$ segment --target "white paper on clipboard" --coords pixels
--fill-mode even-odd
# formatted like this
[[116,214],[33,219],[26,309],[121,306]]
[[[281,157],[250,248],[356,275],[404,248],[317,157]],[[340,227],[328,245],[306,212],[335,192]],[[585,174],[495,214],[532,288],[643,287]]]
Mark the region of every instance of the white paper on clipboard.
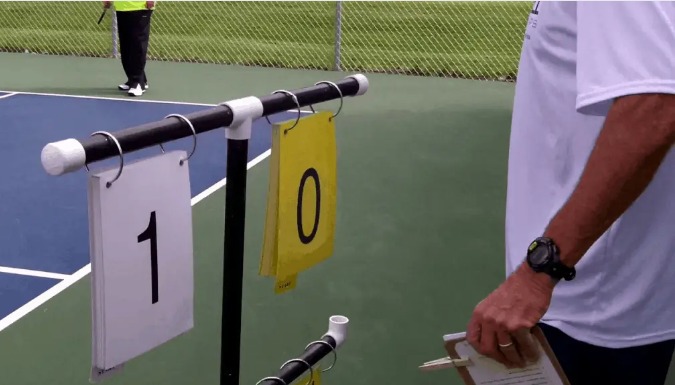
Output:
[[510,369],[498,362],[477,352],[465,339],[465,333],[450,334],[443,336],[446,349],[451,358],[467,358],[472,362],[468,365],[456,368],[467,385],[570,385],[540,329],[536,328],[532,331],[539,350],[539,360],[523,368],[516,368]]

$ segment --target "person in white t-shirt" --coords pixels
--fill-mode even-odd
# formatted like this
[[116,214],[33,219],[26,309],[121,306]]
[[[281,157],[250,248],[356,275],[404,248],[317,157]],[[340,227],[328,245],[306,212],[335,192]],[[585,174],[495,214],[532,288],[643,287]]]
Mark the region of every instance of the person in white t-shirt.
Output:
[[675,347],[675,151],[671,151],[675,141],[675,2],[537,2],[533,3],[525,33],[516,85],[510,143],[506,213],[506,280],[475,307],[467,329],[467,339],[476,350],[508,366],[520,367],[537,357],[532,348],[532,327],[540,326],[572,385],[663,385]]

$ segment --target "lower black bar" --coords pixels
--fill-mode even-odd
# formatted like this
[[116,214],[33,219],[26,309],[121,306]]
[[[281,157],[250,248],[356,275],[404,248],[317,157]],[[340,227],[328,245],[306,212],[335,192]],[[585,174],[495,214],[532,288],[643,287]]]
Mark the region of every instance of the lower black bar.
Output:
[[[336,341],[330,336],[325,336],[320,340],[329,343],[330,347],[324,343],[317,343],[313,344],[298,358],[306,362],[313,367],[327,355],[333,356],[333,349],[336,349]],[[282,379],[286,384],[290,384],[305,374],[309,374],[309,370],[308,366],[301,362],[296,362],[294,361],[286,365],[274,375],[269,377],[277,377]],[[260,385],[284,385],[275,379],[268,379],[260,382]],[[333,362],[332,358],[328,358],[328,365]],[[323,370],[327,368],[322,368],[319,370]]]
[[239,385],[240,369],[240,355],[243,275],[246,198],[248,140],[241,140],[228,139],[227,148],[225,220],[223,274],[221,345],[221,385]]

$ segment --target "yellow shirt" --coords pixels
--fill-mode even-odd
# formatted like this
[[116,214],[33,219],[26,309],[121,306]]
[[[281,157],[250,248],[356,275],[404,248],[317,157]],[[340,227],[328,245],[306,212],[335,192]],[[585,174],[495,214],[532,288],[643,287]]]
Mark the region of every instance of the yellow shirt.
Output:
[[[146,1],[113,1],[115,10],[119,12],[130,11],[146,10],[147,9],[146,5]],[[154,10],[155,6],[154,4],[152,8]]]

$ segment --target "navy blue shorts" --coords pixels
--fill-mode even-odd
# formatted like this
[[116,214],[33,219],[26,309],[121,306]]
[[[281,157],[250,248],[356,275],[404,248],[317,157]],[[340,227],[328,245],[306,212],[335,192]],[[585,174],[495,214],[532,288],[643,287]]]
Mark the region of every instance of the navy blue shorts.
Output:
[[617,349],[599,347],[575,340],[556,328],[540,323],[540,327],[547,339],[561,366],[572,385],[664,385],[668,372],[675,347],[675,340],[671,340],[642,346]]

